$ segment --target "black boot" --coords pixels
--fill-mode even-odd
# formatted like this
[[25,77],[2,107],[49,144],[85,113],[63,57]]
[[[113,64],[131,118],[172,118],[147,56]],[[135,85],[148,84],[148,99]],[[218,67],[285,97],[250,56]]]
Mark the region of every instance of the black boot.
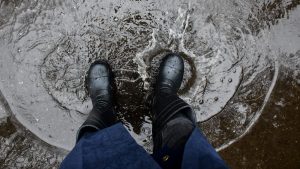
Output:
[[184,71],[184,62],[182,58],[178,55],[174,54],[168,54],[168,55],[164,57],[160,65],[159,69],[159,73],[157,78],[155,90],[156,94],[162,92],[168,94],[177,95],[177,93],[181,85],[183,77]]
[[97,131],[104,128],[108,127],[116,123],[117,121],[116,115],[113,106],[113,78],[111,69],[107,62],[97,61],[91,65],[86,78],[86,86],[92,100],[93,108],[89,115],[87,119],[79,129],[77,137],[77,141],[82,137],[84,133],[89,132]]
[[162,168],[174,168],[172,169],[180,168],[184,147],[185,143],[189,137],[191,133],[195,127],[195,120],[194,113],[190,106],[184,101],[178,97],[177,93],[179,89],[182,82],[184,70],[184,61],[179,55],[175,54],[168,54],[162,61],[161,66],[160,64],[159,72],[156,83],[152,110],[153,114],[153,140],[154,144],[153,155],[154,159],[160,164]]

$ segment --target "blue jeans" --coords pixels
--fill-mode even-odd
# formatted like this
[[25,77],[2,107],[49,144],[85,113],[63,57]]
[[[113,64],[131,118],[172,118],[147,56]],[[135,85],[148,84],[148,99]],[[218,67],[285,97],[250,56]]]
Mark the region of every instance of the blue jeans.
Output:
[[[121,123],[117,123],[117,124],[99,131],[87,133],[78,141],[76,145],[63,161],[60,167],[62,169],[160,169],[161,167],[160,162],[156,160],[150,155],[140,146],[136,142],[131,136]],[[183,155],[181,165],[179,168],[186,169],[227,169],[228,167],[215,150],[208,142],[200,131],[195,127],[184,145]],[[176,154],[171,154],[177,152],[164,147],[157,153],[165,154],[169,154],[176,157]],[[165,155],[161,160],[162,162],[169,161]]]

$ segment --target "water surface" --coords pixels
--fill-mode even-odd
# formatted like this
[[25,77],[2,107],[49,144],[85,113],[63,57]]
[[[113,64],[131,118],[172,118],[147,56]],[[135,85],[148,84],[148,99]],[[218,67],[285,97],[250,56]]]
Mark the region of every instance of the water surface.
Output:
[[[3,108],[23,126],[40,139],[56,147],[69,150],[74,146],[76,131],[85,119],[91,108],[91,103],[84,86],[84,78],[91,63],[98,59],[105,59],[110,63],[114,71],[119,92],[117,96],[119,117],[133,137],[150,152],[152,147],[151,138],[151,114],[149,108],[149,100],[157,68],[162,57],[169,52],[181,53],[185,61],[185,78],[179,95],[195,109],[199,126],[212,144],[220,151],[240,139],[255,125],[271,95],[282,67],[287,67],[298,73],[300,67],[300,41],[299,0],[285,1],[271,0],[262,2],[237,0],[209,1],[202,0],[176,1],[99,1],[72,0],[60,1],[33,1],[17,0],[15,1],[0,1],[0,82],[1,98],[7,103]],[[293,77],[299,81],[299,75]]]

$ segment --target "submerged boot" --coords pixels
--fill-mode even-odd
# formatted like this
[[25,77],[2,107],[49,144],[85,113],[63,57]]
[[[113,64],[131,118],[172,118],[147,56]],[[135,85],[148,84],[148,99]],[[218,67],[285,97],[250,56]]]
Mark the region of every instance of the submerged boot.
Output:
[[184,61],[179,55],[175,54],[168,54],[162,61],[159,68],[159,73],[156,82],[154,94],[154,98],[152,107],[153,117],[153,140],[154,144],[153,155],[154,159],[160,164],[162,168],[174,168],[172,169],[180,168],[184,147],[185,144],[191,133],[195,127],[195,120],[194,113],[190,106],[184,101],[178,97],[177,93],[181,85],[183,79],[184,67]]
[[79,129],[77,137],[77,141],[82,137],[84,133],[89,132],[97,131],[104,128],[108,127],[116,123],[117,121],[116,115],[113,108],[113,88],[112,86],[113,82],[113,78],[111,69],[107,62],[97,61],[91,65],[86,78],[86,86],[93,104],[93,108],[89,115],[87,119]]

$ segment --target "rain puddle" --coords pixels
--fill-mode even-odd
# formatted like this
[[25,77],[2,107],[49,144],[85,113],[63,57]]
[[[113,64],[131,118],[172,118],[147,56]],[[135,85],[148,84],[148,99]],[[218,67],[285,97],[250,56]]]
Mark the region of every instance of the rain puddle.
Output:
[[[91,63],[98,59],[108,60],[114,71],[119,94],[117,94],[119,117],[138,143],[151,153],[151,116],[148,100],[160,60],[167,52],[176,52],[181,54],[185,61],[185,72],[184,81],[179,95],[194,108],[199,126],[214,146],[219,150],[225,148],[245,135],[259,118],[264,107],[269,98],[278,77],[280,65],[294,65],[295,69],[299,69],[299,28],[289,23],[290,33],[283,31],[286,25],[278,20],[289,16],[288,13],[270,14],[266,8],[270,2],[263,3],[239,0],[208,1],[202,0],[155,2],[157,1],[95,1],[76,0],[56,1],[6,1],[0,1],[0,89],[14,116],[23,126],[44,141],[54,146],[68,150],[74,146],[76,132],[91,109],[91,102],[84,87],[84,78]],[[293,10],[299,2],[283,1],[275,8]],[[284,47],[281,39],[286,34],[289,38],[298,33],[298,37],[294,38],[294,46]],[[300,15],[294,14],[288,21],[295,19]]]

